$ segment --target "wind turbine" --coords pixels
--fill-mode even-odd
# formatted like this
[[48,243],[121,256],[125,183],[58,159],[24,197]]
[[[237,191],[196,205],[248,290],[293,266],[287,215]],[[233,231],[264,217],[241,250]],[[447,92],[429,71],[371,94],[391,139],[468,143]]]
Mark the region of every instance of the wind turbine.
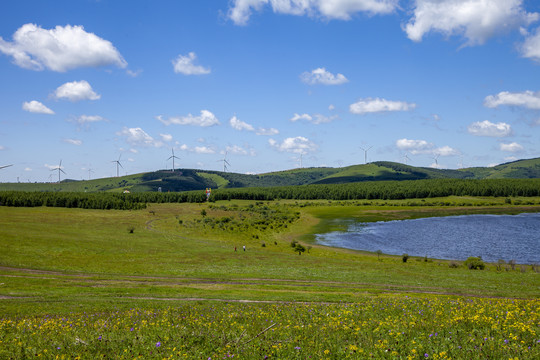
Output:
[[440,155],[441,154],[436,154],[433,158],[435,162],[435,167],[439,168],[438,167],[438,159]]
[[171,157],[173,161],[173,165],[172,169],[174,173],[175,168],[175,164],[174,160],[176,159],[180,160],[180,158],[178,158],[178,157],[174,155],[174,149],[170,149],[172,150],[172,156],[170,156],[167,160],[167,161],[171,159]]
[[93,170],[89,168],[88,171],[88,180],[92,179],[91,178],[91,173],[95,172]]
[[3,165],[5,166],[0,166],[0,169],[6,168],[14,165]]
[[373,146],[368,147],[370,148],[365,149],[361,147],[359,148],[362,149],[364,151],[365,155],[365,164],[367,164],[367,153]]
[[123,167],[120,162],[121,155],[121,153],[118,159],[119,160],[114,160],[110,162],[116,163],[117,177],[119,177],[119,167],[120,167],[124,168]]
[[405,153],[403,157],[405,165],[407,165],[407,161],[411,159],[409,158],[407,153]]
[[60,183],[61,179],[61,173],[62,173],[66,174],[64,170],[63,170],[61,165],[62,161],[61,159],[59,165],[59,166],[55,168],[51,169],[51,171],[55,171],[58,170],[58,183]]
[[223,161],[223,172],[226,172],[227,170],[227,165],[231,166],[229,162],[226,160],[227,152],[225,152],[224,158],[222,160],[218,160],[219,162]]

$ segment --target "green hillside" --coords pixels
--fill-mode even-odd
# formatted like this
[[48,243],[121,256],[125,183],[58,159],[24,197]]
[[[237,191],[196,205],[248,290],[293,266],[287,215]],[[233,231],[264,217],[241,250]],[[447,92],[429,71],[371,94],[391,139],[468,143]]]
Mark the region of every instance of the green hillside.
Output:
[[540,158],[515,161],[498,165],[494,167],[478,167],[455,170],[418,167],[399,163],[382,161],[361,165],[356,165],[340,168],[302,168],[254,175],[216,171],[198,170],[191,169],[163,170],[120,177],[107,178],[83,181],[65,180],[59,183],[0,183],[0,190],[94,192],[108,191],[119,192],[125,191],[136,192],[152,191],[173,192],[193,190],[251,187],[292,186],[314,184],[340,184],[367,181],[397,180],[448,179],[469,179],[540,178]]

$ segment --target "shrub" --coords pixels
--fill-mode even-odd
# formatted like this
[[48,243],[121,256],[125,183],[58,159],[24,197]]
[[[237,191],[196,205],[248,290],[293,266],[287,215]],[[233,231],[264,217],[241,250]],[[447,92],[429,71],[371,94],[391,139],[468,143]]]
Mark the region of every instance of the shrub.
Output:
[[299,253],[299,255],[306,250],[304,246],[298,243],[297,242],[294,248],[294,251]]
[[134,226],[130,226],[129,228],[128,226],[128,231],[130,234],[134,233],[135,228]]
[[470,257],[465,261],[465,264],[469,269],[474,270],[483,270],[485,267],[485,265],[481,258],[482,257]]
[[406,263],[409,257],[409,255],[405,253],[402,255],[402,259],[403,263]]
[[262,242],[261,245],[261,247],[266,247],[266,246],[265,242]]
[[452,261],[449,263],[449,267],[452,268],[458,268],[459,266],[459,264],[454,261]]

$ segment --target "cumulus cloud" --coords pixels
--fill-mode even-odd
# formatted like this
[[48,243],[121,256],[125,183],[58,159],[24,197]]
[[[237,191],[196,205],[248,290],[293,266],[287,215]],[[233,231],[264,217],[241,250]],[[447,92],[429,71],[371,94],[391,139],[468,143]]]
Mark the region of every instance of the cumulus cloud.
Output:
[[160,138],[161,137],[163,141],[168,142],[172,141],[173,140],[173,136],[170,134],[160,134]]
[[338,118],[337,114],[332,116],[327,116],[320,114],[316,114],[310,115],[305,113],[300,115],[300,114],[295,113],[293,117],[289,121],[295,122],[301,120],[311,122],[314,124],[328,123]]
[[234,146],[226,146],[226,150],[225,148],[226,153],[228,153],[238,155],[246,155],[255,156],[256,154],[254,150],[252,149],[246,149],[242,147],[237,145],[232,145]]
[[302,16],[307,15],[313,17],[320,17],[326,19],[334,19],[349,20],[354,13],[364,12],[370,15],[391,13],[397,8],[399,0],[234,0],[232,6],[228,12],[228,17],[237,25],[246,25],[253,11],[261,11],[265,5],[270,5],[274,13]]
[[350,105],[349,109],[351,113],[356,114],[361,114],[382,112],[397,111],[406,111],[413,110],[416,106],[416,104],[399,101],[394,101],[378,98],[367,98],[365,99],[361,99],[357,102]]
[[273,128],[258,128],[256,132],[257,135],[270,136],[276,135],[280,133],[279,132],[277,129]]
[[398,149],[410,152],[412,154],[430,153],[434,147],[434,145],[424,140],[413,140],[404,138],[396,140],[396,145]]
[[229,123],[230,125],[233,129],[241,131],[242,130],[251,131],[255,131],[254,127],[251,125],[238,119],[236,116],[234,116],[230,118]]
[[531,109],[540,109],[540,92],[525,91],[518,93],[511,93],[506,91],[498,93],[500,94],[487,96],[484,101],[484,104],[486,107],[493,108],[503,105],[514,106],[518,106],[525,107]]
[[539,13],[527,13],[523,6],[523,0],[416,0],[414,15],[404,27],[408,37],[414,41],[421,41],[423,36],[432,31],[441,33],[446,36],[461,35],[466,38],[466,45],[477,45],[482,44],[497,33],[517,29],[521,26],[528,25],[539,18]]
[[477,136],[500,137],[510,136],[512,132],[511,127],[509,124],[502,122],[497,123],[493,123],[487,120],[480,122],[474,122],[468,126],[468,132],[473,135]]
[[348,79],[344,75],[339,73],[335,75],[331,73],[324,68],[318,68],[309,72],[305,72],[300,75],[301,81],[307,84],[312,85],[318,84],[329,85],[339,85],[348,82]]
[[163,145],[162,141],[157,141],[149,135],[142,129],[140,127],[132,128],[124,127],[121,131],[117,133],[117,135],[125,137],[127,142],[132,146],[155,147],[159,147]]
[[175,73],[181,73],[185,75],[202,75],[211,73],[210,69],[199,65],[195,65],[194,62],[197,57],[194,52],[190,52],[187,56],[178,55],[178,57],[172,61],[173,67]]
[[74,145],[80,146],[81,144],[82,146],[82,141],[77,139],[64,139],[64,142]]
[[312,117],[308,114],[306,113],[302,114],[298,114],[296,112],[290,120],[291,122],[295,122],[300,120],[311,121],[312,121]]
[[44,29],[34,24],[25,24],[14,33],[12,42],[6,41],[0,36],[0,52],[12,57],[15,64],[20,67],[33,70],[40,70],[47,69],[58,72],[63,72],[77,68],[86,67],[95,67],[113,65],[123,68],[127,67],[127,63],[112,43],[84,30],[83,26],[57,26],[53,29]]
[[535,34],[531,35],[527,34],[526,38],[522,45],[520,46],[520,50],[523,57],[531,59],[535,61],[540,62],[540,28],[538,28]]
[[279,151],[283,152],[287,152],[301,154],[306,154],[315,151],[317,148],[316,144],[312,142],[308,139],[301,136],[292,138],[292,137],[287,138],[280,143],[273,139],[269,139],[269,144],[273,147]]
[[193,152],[199,154],[215,154],[216,152],[215,150],[209,147],[205,146],[201,146],[191,147],[185,144],[184,144],[180,146],[180,150],[184,151]]
[[397,148],[403,151],[406,151],[414,155],[421,154],[431,154],[437,156],[450,156],[459,155],[459,151],[449,146],[437,147],[432,143],[428,142],[424,140],[415,140],[403,138],[396,141]]
[[54,97],[58,99],[66,99],[75,102],[83,100],[98,100],[102,96],[94,92],[90,84],[87,81],[83,80],[79,81],[69,82],[64,84],[57,88],[54,93]]
[[81,125],[90,123],[103,121],[107,121],[106,119],[100,116],[96,115],[80,115],[74,119],[74,121]]
[[50,109],[41,103],[41,102],[33,100],[33,101],[23,103],[22,108],[24,110],[32,113],[49,114],[55,114],[53,110]]
[[453,156],[458,155],[461,153],[459,151],[449,146],[444,146],[435,149],[431,152],[435,155],[443,156]]
[[500,145],[500,149],[501,151],[512,152],[520,152],[524,150],[523,146],[515,142],[514,142],[506,144],[505,143],[501,143]]
[[169,119],[165,119],[160,115],[155,118],[166,125],[172,125],[170,124],[179,125],[190,125],[204,127],[208,127],[221,124],[220,123],[216,116],[211,112],[207,110],[201,110],[200,116],[193,116],[191,113],[186,116],[178,117],[170,117]]

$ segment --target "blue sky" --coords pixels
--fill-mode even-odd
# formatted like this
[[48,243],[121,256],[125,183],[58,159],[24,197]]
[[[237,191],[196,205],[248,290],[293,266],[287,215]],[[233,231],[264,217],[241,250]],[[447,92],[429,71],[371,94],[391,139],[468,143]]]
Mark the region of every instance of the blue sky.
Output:
[[518,159],[540,157],[540,3],[532,0],[212,0],[148,1],[92,0],[47,2],[18,0],[4,4],[0,19],[0,165],[14,165],[0,170],[0,182],[57,181],[59,161],[64,172],[60,178],[81,179],[116,176],[115,160],[120,159],[122,175],[172,168],[171,151],[177,156],[175,167],[223,170],[223,159],[228,160],[228,172],[261,173],[302,167],[338,167],[374,161],[395,161],[417,166],[447,168],[489,166]]

